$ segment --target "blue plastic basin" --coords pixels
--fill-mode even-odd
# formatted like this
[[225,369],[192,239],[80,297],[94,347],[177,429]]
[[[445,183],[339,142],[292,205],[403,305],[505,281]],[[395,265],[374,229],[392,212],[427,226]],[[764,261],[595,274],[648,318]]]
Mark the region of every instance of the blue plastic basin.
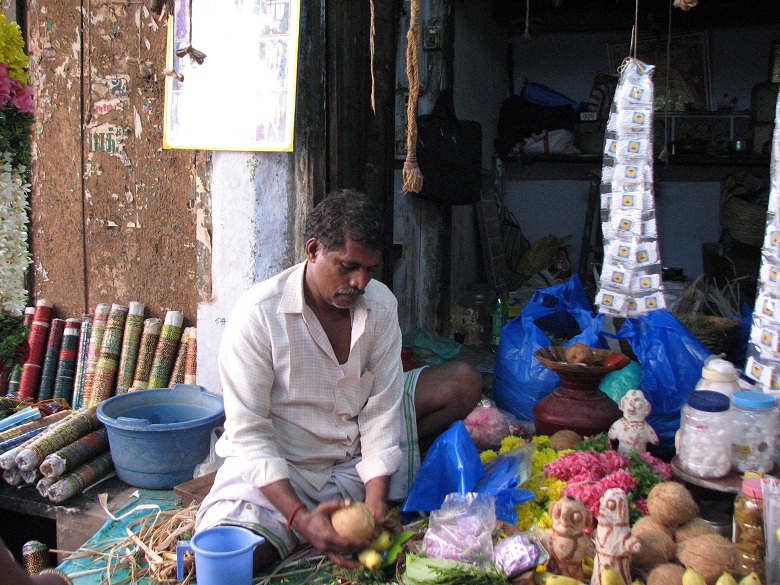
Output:
[[224,405],[220,396],[206,392],[201,386],[178,384],[171,388],[140,390],[114,396],[100,403],[97,409],[97,417],[107,428],[111,454],[118,478],[132,486],[147,489],[167,489],[193,478],[194,468],[208,456],[210,448],[210,431],[224,422]]

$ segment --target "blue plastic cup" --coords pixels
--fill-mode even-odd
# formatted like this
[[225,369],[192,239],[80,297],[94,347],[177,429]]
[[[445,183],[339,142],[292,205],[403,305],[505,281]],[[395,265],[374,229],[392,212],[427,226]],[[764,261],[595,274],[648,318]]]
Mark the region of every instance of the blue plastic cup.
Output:
[[256,546],[264,542],[264,538],[242,527],[236,526],[216,526],[197,532],[190,541],[181,541],[177,543],[177,579],[182,580],[184,576],[184,553],[188,550],[193,551],[195,556],[196,580],[199,585],[251,585],[253,573],[253,552]]

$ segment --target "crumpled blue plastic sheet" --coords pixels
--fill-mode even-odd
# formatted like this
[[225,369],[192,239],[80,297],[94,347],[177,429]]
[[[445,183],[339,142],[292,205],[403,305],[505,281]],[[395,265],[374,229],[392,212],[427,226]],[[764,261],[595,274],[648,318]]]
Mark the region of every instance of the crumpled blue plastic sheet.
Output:
[[457,492],[462,494],[473,492],[494,496],[496,503],[496,518],[514,524],[517,520],[514,506],[534,498],[533,492],[518,487],[518,478],[522,473],[521,467],[526,461],[526,453],[518,449],[495,457],[487,466],[483,466],[478,451],[463,422],[457,421],[434,441],[423,462],[408,495],[401,508],[402,520],[411,520],[421,512],[429,512],[440,509],[448,494]]

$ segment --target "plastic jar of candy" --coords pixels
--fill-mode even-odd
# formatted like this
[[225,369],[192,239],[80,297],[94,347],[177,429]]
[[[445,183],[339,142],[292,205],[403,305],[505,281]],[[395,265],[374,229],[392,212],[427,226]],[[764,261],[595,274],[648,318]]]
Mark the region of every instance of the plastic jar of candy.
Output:
[[733,539],[737,556],[736,573],[744,577],[755,570],[763,584],[765,581],[765,549],[763,515],[763,500],[761,482],[761,478],[753,477],[743,479],[741,489],[735,498],[733,518]]
[[749,470],[761,472],[770,472],[773,468],[775,463],[774,458],[780,420],[780,410],[778,410],[774,396],[759,391],[739,391],[734,394],[731,400],[732,404],[733,436],[732,455],[732,468],[736,471],[743,472]]
[[682,408],[679,441],[677,450],[680,468],[690,475],[701,478],[717,478],[727,476],[731,469],[731,446],[730,401],[727,396],[718,392],[702,390],[691,392],[686,405]]

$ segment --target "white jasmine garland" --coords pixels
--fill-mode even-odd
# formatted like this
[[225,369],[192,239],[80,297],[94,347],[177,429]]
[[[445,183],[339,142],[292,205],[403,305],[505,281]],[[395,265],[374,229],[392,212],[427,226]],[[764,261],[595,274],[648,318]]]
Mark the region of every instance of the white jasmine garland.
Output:
[[31,260],[28,244],[28,196],[31,186],[24,181],[26,169],[23,165],[13,166],[10,153],[5,152],[0,163],[0,312],[14,316],[21,315],[27,302],[27,292],[24,286],[24,277]]

